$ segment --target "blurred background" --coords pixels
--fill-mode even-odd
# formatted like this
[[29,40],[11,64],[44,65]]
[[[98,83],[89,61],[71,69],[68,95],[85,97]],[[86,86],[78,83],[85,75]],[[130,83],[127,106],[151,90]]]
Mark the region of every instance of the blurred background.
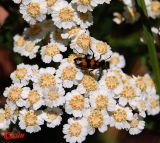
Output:
[[[111,5],[103,5],[99,6],[95,9],[93,13],[94,19],[94,25],[90,27],[91,36],[104,41],[108,42],[111,46],[113,51],[116,51],[125,56],[126,62],[126,66],[124,72],[131,75],[142,75],[146,72],[152,74],[151,68],[151,64],[149,58],[148,51],[146,46],[140,42],[140,38],[142,35],[142,25],[140,20],[133,24],[124,23],[120,25],[115,24],[112,20],[113,18],[113,12],[118,11],[120,12],[124,10],[122,4],[117,0],[112,0]],[[0,95],[4,92],[5,87],[10,86],[11,82],[10,77],[10,73],[15,69],[17,64],[24,62],[25,63],[31,63],[36,62],[36,60],[32,61],[17,54],[13,53],[13,36],[18,33],[22,33],[25,26],[27,25],[18,11],[18,5],[14,4],[11,0],[0,0]],[[124,131],[119,131],[113,128],[109,128],[109,131],[103,134],[97,133],[92,136],[88,136],[85,143],[144,143],[160,143],[160,115],[158,115],[150,118],[149,115],[146,119],[146,127],[144,131],[140,135],[132,136]],[[62,127],[61,126],[54,129],[50,129],[43,127],[41,132],[34,134],[25,134],[25,138],[21,140],[18,139],[7,141],[7,143],[35,143],[36,141],[40,143],[47,143],[51,142],[58,143],[64,143],[62,131]],[[3,107],[5,102],[5,98],[1,95],[0,98],[0,106]],[[160,40],[156,44],[159,57],[160,61]],[[0,143],[1,141],[6,142],[3,138],[0,138]],[[154,21],[151,22],[155,23]]]

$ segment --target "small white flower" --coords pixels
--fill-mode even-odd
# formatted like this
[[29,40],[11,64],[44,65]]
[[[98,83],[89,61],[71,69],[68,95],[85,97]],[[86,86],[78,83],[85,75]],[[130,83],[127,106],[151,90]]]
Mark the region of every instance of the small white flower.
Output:
[[93,43],[91,48],[93,52],[95,59],[96,60],[101,60],[99,61],[103,60],[108,61],[110,58],[112,54],[111,48],[107,43],[97,40],[93,38],[92,39]]
[[82,12],[78,12],[78,16],[76,20],[77,24],[83,29],[90,27],[92,24],[93,26],[93,18],[92,13],[88,11],[89,12],[84,13]]
[[18,65],[16,70],[12,73],[11,74],[10,76],[13,82],[13,83],[17,83],[21,84],[26,85],[29,83],[31,72],[31,66],[30,65],[26,65],[22,63],[23,64],[20,64]]
[[65,134],[64,138],[66,139],[66,142],[72,143],[76,143],[76,142],[80,143],[84,141],[85,140],[88,133],[87,126],[88,125],[86,120],[84,118],[80,119],[77,119],[71,118],[69,119],[68,120],[68,124],[65,124],[63,127],[63,133]]
[[43,125],[44,123],[44,121],[42,117],[42,116],[43,115],[38,112],[32,111],[34,110],[29,110],[29,111],[25,109],[22,109],[19,114],[19,118],[20,122],[19,121],[19,126],[22,130],[26,130],[26,132],[33,133],[40,131],[41,129],[40,125]]
[[84,75],[82,79],[77,88],[78,91],[82,94],[89,93],[94,91],[98,89],[98,83],[92,76],[88,75]]
[[133,117],[133,118],[130,123],[130,127],[129,132],[131,135],[135,135],[140,133],[141,131],[142,133],[142,129],[143,130],[145,126],[145,122],[141,119],[139,118],[137,114],[136,113]]
[[42,116],[45,122],[46,120],[47,124],[47,127],[52,128],[56,128],[54,127],[59,126],[62,120],[61,114],[62,115],[63,114],[62,110],[59,108],[54,108],[50,109],[52,108],[48,108],[43,112]]
[[133,76],[133,83],[140,91],[142,95],[146,95],[144,94],[147,93],[147,83],[144,77],[143,76],[139,76],[137,77]]
[[27,40],[23,37],[25,36],[15,35],[13,39],[14,39],[14,49],[13,47],[14,52],[21,54],[23,52],[25,45],[26,47]]
[[63,55],[59,52],[65,52],[67,49],[68,48],[63,45],[59,43],[52,42],[47,45],[42,47],[41,52],[41,54],[43,62],[48,63],[49,63],[53,60],[55,62],[61,62],[63,58]]
[[[4,108],[6,121],[7,120],[10,122],[11,121],[11,122],[15,124],[17,120],[17,116],[18,116],[16,113],[16,109],[15,109],[11,107],[7,104],[5,104],[5,108]],[[9,120],[10,120],[10,121],[9,121]]]
[[76,5],[78,11],[81,12],[86,13],[88,11],[93,11],[93,10],[98,4],[99,3],[95,0],[72,0],[72,2],[75,6]]
[[81,32],[71,41],[70,48],[73,49],[74,52],[79,54],[83,53],[84,54],[88,54],[90,51],[91,53],[90,48],[92,44],[92,39],[88,33],[89,32],[83,31]]
[[46,18],[47,8],[46,1],[44,0],[29,0],[27,1],[22,1],[22,4],[20,6],[20,12],[23,16],[24,19],[29,23],[33,25],[38,21],[42,21]]
[[105,90],[102,88],[99,89],[95,91],[90,93],[89,96],[91,106],[93,109],[97,109],[102,110],[107,109],[107,111],[113,111],[115,108],[116,102],[110,94],[111,93],[109,93]]
[[63,28],[65,29],[70,28],[77,25],[74,23],[76,22],[77,14],[72,7],[72,6],[70,3],[69,5],[67,1],[60,1],[58,4],[57,2],[52,11],[52,20],[53,20],[55,25],[59,28]]
[[89,102],[87,97],[86,99],[83,94],[82,96],[77,90],[72,90],[72,91],[67,93],[65,97],[66,101],[65,108],[66,113],[69,114],[73,114],[74,117],[82,117],[84,113],[89,106]]
[[147,108],[147,111],[148,115],[155,115],[159,113],[160,111],[160,107],[159,96],[155,94],[151,94],[153,95],[147,95],[147,106],[146,104]]
[[6,115],[4,109],[0,109],[0,128],[1,130],[5,130],[5,129],[9,128],[10,123],[10,119],[6,119]]
[[125,66],[125,61],[124,56],[119,54],[119,53],[114,52],[111,57],[109,62],[110,64],[110,68],[124,68]]
[[90,135],[93,135],[95,133],[95,129],[98,129],[100,132],[105,133],[103,132],[107,131],[108,127],[106,126],[110,124],[110,118],[107,112],[105,111],[107,110],[98,110],[88,109],[87,111],[86,109],[85,115],[84,115],[88,122],[88,131]]
[[61,82],[59,78],[58,79],[56,75],[55,77],[55,68],[49,67],[45,68],[41,68],[39,71],[38,75],[36,76],[35,77],[35,81],[34,85],[39,87],[40,88],[44,89],[56,87]]
[[45,105],[51,108],[61,106],[63,105],[65,101],[65,96],[64,98],[65,92],[65,91],[62,86],[59,85],[59,86],[52,88],[44,90],[44,97]]
[[39,88],[35,87],[31,90],[32,89],[28,89],[28,93],[26,95],[22,95],[23,99],[25,99],[25,107],[27,108],[31,108],[31,109],[35,110],[39,109],[43,104],[44,106],[43,95],[42,90]]
[[10,107],[14,109],[18,106],[19,107],[23,107],[25,103],[25,102],[22,98],[23,95],[24,97],[27,93],[28,89],[27,87],[23,87],[23,85],[19,84],[12,84],[11,86],[6,88],[3,94],[4,94],[5,97],[7,97],[7,103]]
[[112,71],[105,73],[102,77],[99,82],[99,85],[103,87],[108,92],[112,95],[114,96],[119,95],[123,87],[122,79],[120,77],[119,73],[113,72],[115,71]]
[[63,2],[65,1],[63,0],[45,0],[47,5],[48,14],[52,14],[53,9],[55,8],[58,3]]
[[151,1],[145,5],[147,5],[147,10],[149,17],[153,18],[154,19],[159,18],[160,16],[160,2],[158,1]]
[[29,27],[24,29],[24,30],[23,34],[26,39],[30,41],[36,41],[36,43],[41,41],[46,36],[47,32],[44,28],[43,23],[38,23],[34,25],[32,25]]
[[82,78],[83,78],[83,73],[79,70],[81,69],[76,68],[76,67],[73,63],[63,62],[62,60],[61,64],[58,69],[56,75],[57,77],[61,78],[62,82],[64,88],[70,88],[74,85],[77,85]]
[[111,127],[114,127],[118,129],[129,129],[130,126],[128,121],[131,121],[133,118],[133,114],[130,108],[128,107],[122,107],[118,105],[117,105],[115,109],[112,113],[111,117],[111,121],[110,123]]
[[140,96],[140,90],[133,84],[132,79],[130,80],[125,84],[124,84],[122,89],[120,93],[119,102],[120,105],[125,106],[127,105],[128,102],[131,107],[133,106],[136,106],[136,99],[135,101],[136,97]]
[[29,57],[31,59],[35,58],[38,51],[40,47],[41,46],[36,45],[36,42],[34,41],[29,41],[26,43],[26,47],[25,45],[23,52],[21,54],[22,56]]

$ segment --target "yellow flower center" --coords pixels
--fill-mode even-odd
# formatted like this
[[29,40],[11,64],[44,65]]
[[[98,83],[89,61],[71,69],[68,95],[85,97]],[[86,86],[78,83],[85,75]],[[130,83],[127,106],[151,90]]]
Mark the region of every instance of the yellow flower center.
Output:
[[66,8],[62,8],[59,13],[59,16],[60,18],[63,22],[70,21],[73,19],[74,15],[74,13],[72,9],[68,7],[64,7]]
[[127,114],[125,110],[124,109],[120,109],[120,108],[116,110],[115,110],[113,114],[114,119],[118,122],[122,122],[126,121],[127,117]]
[[60,53],[59,47],[57,45],[53,44],[51,45],[47,45],[45,49],[45,55],[52,56],[54,56]]
[[48,8],[49,7],[55,6],[53,5],[55,4],[57,0],[46,0]]
[[47,111],[47,118],[52,121],[56,119],[58,116],[58,114],[57,113],[53,111],[49,111],[48,113]]
[[89,5],[91,2],[91,0],[80,0],[80,3],[83,5]]
[[138,119],[136,118],[132,120],[130,124],[131,128],[137,128],[139,123]]
[[90,14],[86,13],[79,12],[78,14],[81,20],[85,21],[88,20],[89,16],[89,15]]
[[55,78],[54,75],[53,75],[49,73],[47,73],[43,74],[40,78],[40,86],[44,88],[50,87],[56,84]]
[[4,113],[0,113],[0,123],[3,123],[5,120],[5,114]]
[[74,63],[74,59],[75,59],[79,56],[75,54],[73,54],[69,55],[69,57],[67,59],[68,62],[70,63]]
[[37,118],[36,114],[32,111],[28,111],[25,115],[24,118],[25,124],[28,126],[32,126],[36,125],[37,119]]
[[35,47],[35,43],[33,42],[28,42],[30,43],[26,45],[25,50],[30,53],[32,53],[32,52]]
[[112,90],[116,88],[119,84],[119,82],[116,76],[109,76],[105,78],[105,83],[108,88]]
[[16,73],[16,77],[19,79],[21,79],[25,77],[27,73],[27,69],[25,68],[17,68]]
[[93,111],[92,111],[89,116],[88,119],[89,125],[94,128],[98,128],[102,126],[104,118],[103,120],[103,116],[101,112],[97,110]]
[[85,100],[84,102],[84,97],[80,95],[77,95],[73,97],[69,102],[70,106],[75,110],[80,110],[84,108]]
[[16,46],[20,47],[20,48],[24,46],[26,44],[26,40],[23,38],[25,37],[19,36],[16,42]]
[[57,100],[60,96],[58,92],[59,91],[52,89],[54,90],[50,90],[48,93],[48,99],[52,101],[53,101]]
[[28,12],[30,16],[34,17],[38,17],[40,14],[40,4],[36,2],[34,3],[30,3],[27,8],[27,12]]
[[77,71],[76,67],[70,66],[66,67],[65,67],[62,72],[62,75],[63,79],[68,80],[73,80],[75,77],[77,73]]
[[8,119],[10,118],[11,114],[11,109],[8,107],[6,107],[5,110],[5,118]]
[[28,101],[32,104],[33,104],[37,103],[40,99],[40,96],[37,90],[31,90],[29,93],[28,97]]
[[145,91],[147,87],[147,86],[143,78],[144,77],[139,77],[136,81],[136,85],[141,91]]
[[70,136],[74,136],[77,137],[81,134],[82,128],[82,127],[78,122],[76,123],[72,123],[69,128],[68,130],[70,135]]
[[89,91],[93,91],[97,89],[97,82],[96,81],[93,77],[86,75],[82,78],[82,83],[86,90]]
[[112,56],[110,62],[111,64],[116,65],[120,62],[120,60],[118,56]]
[[135,92],[132,86],[127,85],[127,86],[124,87],[121,93],[122,96],[128,99],[133,99],[135,96]]
[[96,44],[96,48],[98,53],[103,54],[107,53],[107,44],[104,42],[97,42]]
[[152,109],[154,109],[158,107],[159,105],[159,100],[154,98],[151,98],[150,101],[150,105]]
[[160,3],[157,1],[152,1],[151,6],[151,10],[156,13],[159,13],[160,11]]
[[42,30],[41,26],[37,24],[35,25],[30,27],[29,29],[29,33],[31,36],[35,36],[39,34]]
[[75,27],[71,28],[68,32],[70,36],[76,36],[80,30],[80,28],[78,27]]
[[11,88],[8,94],[8,98],[13,102],[14,102],[18,101],[21,97],[22,91],[24,91],[20,88],[18,87],[15,87]]
[[85,50],[89,48],[90,48],[91,44],[91,40],[90,36],[85,34],[81,34],[77,39],[77,41],[76,42],[79,47]]
[[99,95],[96,99],[96,104],[98,109],[103,109],[107,107],[108,103],[108,98],[107,97],[103,95]]

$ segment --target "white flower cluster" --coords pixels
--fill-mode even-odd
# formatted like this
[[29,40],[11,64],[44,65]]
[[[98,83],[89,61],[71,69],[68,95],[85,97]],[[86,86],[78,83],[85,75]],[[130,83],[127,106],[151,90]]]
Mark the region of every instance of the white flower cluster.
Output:
[[[4,109],[0,109],[0,129],[5,129],[9,127],[10,123],[18,123],[20,128],[25,131],[31,133],[37,132],[41,130],[41,125],[46,124],[50,129],[60,125],[63,117],[64,113],[69,115],[68,123],[63,126],[64,137],[68,143],[80,143],[84,141],[87,135],[93,135],[97,128],[100,132],[105,132],[109,126],[119,129],[125,129],[132,135],[140,133],[144,128],[145,124],[144,119],[147,115],[156,115],[160,112],[159,98],[156,92],[155,86],[153,81],[149,75],[133,77],[123,73],[121,69],[125,67],[125,60],[123,56],[112,52],[110,47],[107,43],[91,37],[87,28],[93,24],[93,19],[91,11],[98,5],[105,3],[109,4],[111,0],[73,0],[69,3],[63,0],[13,0],[20,5],[20,13],[22,13],[24,19],[32,25],[24,30],[23,34],[14,36],[14,51],[33,60],[40,52],[42,61],[51,67],[41,68],[37,65],[30,65],[22,64],[18,65],[16,70],[11,75],[12,85],[4,90],[4,96],[8,99]],[[97,64],[109,62],[109,68],[105,63],[102,69],[97,68],[92,73],[87,69],[82,69],[76,65],[75,58],[91,56],[90,66]],[[52,20],[45,20],[47,15],[51,15]],[[84,67],[88,64],[85,60],[81,63]]]
[[23,16],[24,19],[29,23],[33,25],[35,23],[44,21],[48,15],[51,15],[52,19],[54,23],[57,27],[67,29],[65,28],[70,28],[77,25],[84,27],[91,25],[91,23],[89,23],[93,20],[89,17],[91,16],[90,12],[93,11],[94,8],[101,4],[107,3],[109,5],[111,0],[101,0],[97,1],[93,0],[73,0],[70,2],[65,1],[67,0],[13,0],[15,3],[20,4],[20,12]]
[[[123,13],[115,12],[113,14],[114,17],[113,20],[116,24],[120,24],[124,21],[126,21],[128,23],[133,23],[137,21],[139,19],[140,15],[136,8],[135,1],[136,0],[120,0],[124,3],[125,7],[124,5],[124,11]],[[152,18],[153,19],[160,18],[160,2],[157,0],[145,0],[146,8],[147,8],[148,16]]]
[[[0,129],[4,129],[8,128],[11,122],[14,123],[18,122],[20,128],[30,133],[37,132],[41,130],[40,126],[46,123],[47,127],[54,128],[61,124],[63,111],[64,110],[66,114],[73,116],[68,119],[68,123],[64,125],[63,130],[65,141],[72,143],[85,141],[87,135],[93,135],[97,128],[102,133],[106,131],[109,126],[119,129],[124,129],[133,135],[140,133],[144,129],[145,123],[144,119],[147,113],[149,115],[155,115],[160,112],[159,98],[156,92],[155,86],[153,81],[147,73],[145,76],[132,77],[123,73],[121,69],[115,68],[111,68],[107,70],[103,70],[102,78],[98,81],[90,75],[83,74],[82,71],[75,66],[73,61],[76,56],[72,55],[71,56],[63,60],[57,70],[54,67],[40,68],[36,65],[28,65],[22,64],[18,65],[16,70],[11,75],[12,85],[4,90],[4,96],[7,97],[7,102],[5,108],[0,110]],[[116,52],[115,56],[117,56]]]

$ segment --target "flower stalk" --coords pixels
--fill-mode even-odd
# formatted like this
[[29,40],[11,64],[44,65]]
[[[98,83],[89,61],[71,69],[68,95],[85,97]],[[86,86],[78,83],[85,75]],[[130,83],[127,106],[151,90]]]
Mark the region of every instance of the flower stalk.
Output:
[[139,7],[139,9],[142,15],[143,25],[143,32],[144,36],[148,49],[149,54],[150,56],[152,69],[156,80],[157,91],[160,95],[160,70],[159,66],[158,59],[156,51],[156,47],[154,43],[154,39],[151,31],[150,23],[147,12],[146,6],[144,0],[137,0],[137,3]]

